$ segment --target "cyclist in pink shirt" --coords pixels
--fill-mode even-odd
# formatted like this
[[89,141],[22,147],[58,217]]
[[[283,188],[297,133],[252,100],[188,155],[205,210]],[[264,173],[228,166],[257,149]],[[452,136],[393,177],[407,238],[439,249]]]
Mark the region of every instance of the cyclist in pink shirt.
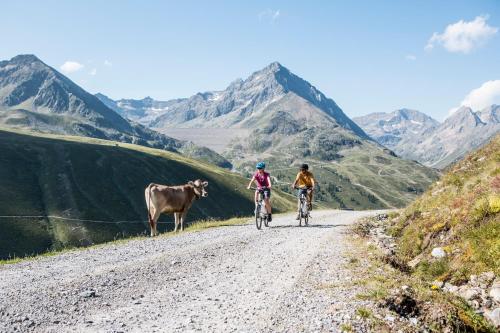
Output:
[[256,166],[257,170],[253,176],[247,188],[250,189],[254,181],[257,186],[257,190],[255,191],[255,195],[254,199],[257,207],[257,205],[259,192],[261,192],[263,196],[265,204],[265,208],[268,214],[268,221],[270,222],[272,219],[272,208],[270,203],[271,191],[271,187],[272,187],[271,183],[270,174],[265,171],[265,162],[259,162]]

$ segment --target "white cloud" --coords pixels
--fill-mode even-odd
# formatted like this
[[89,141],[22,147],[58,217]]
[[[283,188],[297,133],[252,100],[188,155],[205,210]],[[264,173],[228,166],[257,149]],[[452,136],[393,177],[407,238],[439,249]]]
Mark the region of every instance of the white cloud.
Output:
[[92,76],[95,76],[97,74],[97,70],[98,69],[94,68],[88,73]]
[[[492,80],[484,83],[478,88],[472,90],[464,99],[459,106],[465,106],[470,108],[475,111],[481,110],[493,104],[500,105],[500,80]],[[456,111],[460,107],[457,107],[450,110],[450,114]]]
[[81,64],[75,61],[67,61],[62,65],[60,67],[61,71],[65,73],[71,73],[76,72],[84,68],[84,65]]
[[416,56],[412,54],[407,54],[409,55],[406,55],[405,59],[410,61],[414,61],[418,58]]
[[472,21],[468,21],[468,22],[461,20],[455,23],[448,25],[443,33],[441,34],[434,32],[424,49],[429,51],[432,50],[436,45],[441,44],[444,48],[450,52],[461,52],[466,54],[482,45],[490,38],[497,33],[498,28],[490,26],[486,23],[488,16],[478,16]]
[[279,19],[281,15],[279,8],[278,10],[276,10],[266,9],[266,10],[259,13],[258,16],[259,20],[267,20],[272,23],[273,23]]
[[108,67],[112,67],[113,65],[111,61],[107,60],[105,60],[104,63],[104,65]]

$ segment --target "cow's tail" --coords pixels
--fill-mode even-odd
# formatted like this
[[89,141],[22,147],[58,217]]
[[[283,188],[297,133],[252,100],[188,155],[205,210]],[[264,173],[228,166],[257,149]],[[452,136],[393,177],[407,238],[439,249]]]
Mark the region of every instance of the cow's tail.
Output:
[[147,188],[148,192],[149,190],[148,197],[147,207],[148,215],[148,221],[152,229],[153,227],[153,220],[151,214],[151,202],[152,186],[153,184],[151,183]]

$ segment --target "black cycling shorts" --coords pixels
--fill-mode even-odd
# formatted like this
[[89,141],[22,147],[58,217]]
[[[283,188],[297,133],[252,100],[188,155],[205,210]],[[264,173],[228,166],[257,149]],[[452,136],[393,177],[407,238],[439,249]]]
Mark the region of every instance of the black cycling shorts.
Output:
[[300,197],[302,193],[307,196],[307,192],[310,190],[312,190],[312,187],[303,187],[299,188],[297,192],[297,195],[300,199]]
[[266,198],[270,198],[271,196],[271,189],[267,188],[263,188],[263,189],[256,190],[261,193],[262,193],[264,199]]

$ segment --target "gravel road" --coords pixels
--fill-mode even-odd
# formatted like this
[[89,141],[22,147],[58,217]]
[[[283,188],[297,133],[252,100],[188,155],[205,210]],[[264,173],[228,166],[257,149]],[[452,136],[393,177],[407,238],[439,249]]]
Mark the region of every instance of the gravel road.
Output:
[[364,302],[355,298],[354,290],[325,287],[332,284],[345,283],[352,279],[345,254],[351,245],[345,239],[345,228],[359,218],[375,212],[333,211],[313,211],[313,218],[309,227],[298,227],[292,215],[277,216],[268,228],[258,231],[253,224],[216,228],[186,233],[173,237],[159,237],[106,245],[100,247],[75,251],[35,260],[0,266],[0,332],[161,332],[192,331],[215,332],[253,332],[297,331],[339,332],[342,322],[353,324],[356,331],[367,331],[362,321],[356,319],[355,309]]

